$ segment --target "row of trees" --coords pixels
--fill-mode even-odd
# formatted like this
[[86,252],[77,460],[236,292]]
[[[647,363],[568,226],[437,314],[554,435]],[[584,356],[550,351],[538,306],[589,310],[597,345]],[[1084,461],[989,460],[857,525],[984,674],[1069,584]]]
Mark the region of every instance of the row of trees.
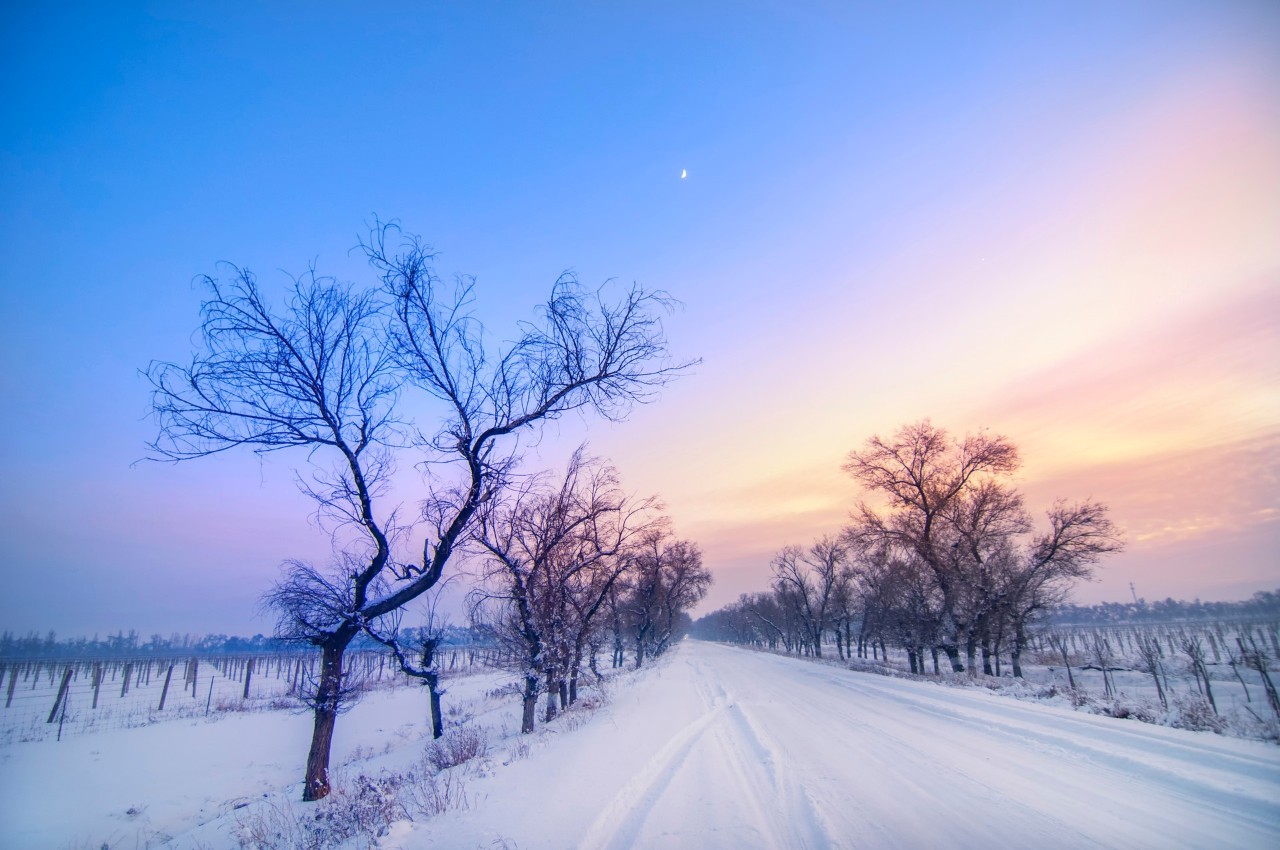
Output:
[[487,555],[479,584],[471,595],[473,619],[484,624],[517,663],[522,679],[522,732],[533,732],[538,694],[546,693],[545,720],[576,701],[584,662],[596,677],[596,655],[611,634],[613,667],[622,665],[626,639],[631,642],[637,669],[647,656],[661,654],[689,623],[688,611],[704,597],[711,580],[695,544],[674,538],[654,499],[633,499],[622,491],[615,468],[578,450],[572,457],[562,480],[538,476],[490,501],[481,512],[474,539]]
[[841,656],[874,654],[890,642],[906,649],[912,672],[924,672],[926,652],[937,671],[940,652],[953,671],[975,670],[980,652],[983,671],[989,674],[1007,649],[1015,676],[1021,676],[1020,661],[1032,623],[1062,601],[1073,582],[1089,577],[1099,559],[1123,546],[1104,505],[1092,501],[1055,503],[1038,529],[1011,480],[1021,462],[1016,447],[1005,438],[978,432],[956,440],[927,420],[900,428],[889,440],[876,436],[850,455],[844,469],[861,484],[869,499],[856,505],[849,527],[806,548],[787,547],[774,559],[769,592],[750,594],[699,622],[697,633],[706,637],[767,644],[821,656],[825,637],[830,636]]
[[[336,718],[351,696],[342,664],[345,651],[361,633],[389,646],[408,670],[431,677],[431,652],[418,656],[426,668],[413,665],[397,631],[402,613],[446,578],[446,568],[472,537],[485,512],[515,485],[521,435],[535,434],[541,424],[574,410],[618,419],[691,364],[670,361],[660,317],[672,302],[663,294],[632,287],[614,294],[586,291],[568,274],[556,281],[537,321],[522,325],[514,341],[498,348],[486,343],[482,325],[471,312],[473,279],[459,277],[448,285],[434,273],[431,250],[394,226],[377,224],[360,246],[380,280],[379,285],[359,288],[310,272],[294,280],[280,308],[264,295],[251,271],[231,266],[230,280],[203,278],[208,295],[201,307],[200,346],[188,363],[154,362],[146,369],[159,431],[151,446],[153,458],[182,462],[244,447],[259,453],[292,451],[308,460],[298,479],[336,543],[332,564],[292,563],[265,599],[279,615],[277,637],[314,644],[322,653],[321,671],[311,692],[314,724],[302,798],[316,800],[329,794],[328,758]],[[423,475],[419,516],[406,516],[391,499],[391,477],[406,452]],[[414,539],[421,539],[420,558],[408,553]]]

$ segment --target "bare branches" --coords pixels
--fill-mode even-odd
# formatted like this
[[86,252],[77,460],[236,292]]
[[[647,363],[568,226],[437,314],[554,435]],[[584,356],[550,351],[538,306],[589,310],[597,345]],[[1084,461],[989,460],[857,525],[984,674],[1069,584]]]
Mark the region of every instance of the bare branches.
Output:
[[232,266],[233,278],[225,283],[209,276],[202,279],[210,294],[202,304],[200,332],[203,348],[187,366],[156,361],[144,371],[153,388],[153,408],[159,424],[158,438],[149,445],[158,459],[179,460],[199,457],[246,445],[260,452],[298,446],[343,446],[355,456],[390,437],[396,423],[391,414],[401,381],[380,341],[384,334],[380,303],[372,293],[362,293],[311,272],[292,282],[289,301],[278,315],[266,302],[252,273]]
[[[494,439],[572,410],[587,408],[610,419],[623,418],[634,404],[652,400],[655,391],[699,361],[671,362],[660,317],[676,305],[668,295],[631,286],[610,302],[603,289],[589,294],[572,275],[563,275],[553,286],[550,298],[541,308],[542,322],[524,325],[520,337],[491,358],[486,352],[481,324],[470,314],[472,281],[461,277],[448,293],[431,266],[434,255],[415,237],[404,235],[393,225],[378,224],[364,246],[371,264],[380,274],[397,316],[394,354],[416,384],[452,407],[452,422],[429,439],[433,447],[444,453],[460,451],[459,441],[466,441],[469,453],[481,457]],[[401,237],[398,245],[388,244],[391,237]]]

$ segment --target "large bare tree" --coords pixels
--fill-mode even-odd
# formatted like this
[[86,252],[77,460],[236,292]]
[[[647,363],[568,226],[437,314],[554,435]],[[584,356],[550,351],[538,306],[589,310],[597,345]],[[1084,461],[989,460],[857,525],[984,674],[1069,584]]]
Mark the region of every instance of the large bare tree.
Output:
[[932,589],[917,587],[910,595],[927,609],[936,598],[938,642],[956,673],[966,669],[959,656],[963,644],[972,669],[978,646],[982,647],[985,672],[1007,626],[1012,632],[1015,674],[1021,674],[1018,658],[1026,641],[1026,626],[1030,616],[1058,599],[1068,582],[1088,577],[1099,558],[1122,547],[1119,533],[1102,505],[1087,501],[1073,506],[1059,501],[1048,513],[1050,530],[1024,545],[1022,538],[1034,528],[1021,497],[1007,481],[1021,463],[1016,448],[1006,438],[981,433],[954,440],[945,431],[926,420],[900,428],[889,441],[873,436],[863,450],[852,452],[844,468],[870,493],[882,499],[882,505],[858,504],[847,539],[880,562],[918,571],[929,579]]
[[927,420],[900,428],[889,441],[873,435],[863,450],[852,452],[844,468],[867,490],[883,498],[887,505],[881,510],[863,501],[854,512],[851,540],[861,545],[899,553],[902,560],[915,560],[930,573],[942,596],[941,646],[956,672],[965,669],[959,658],[961,639],[967,628],[966,591],[961,570],[961,541],[948,517],[958,503],[992,477],[1012,472],[1020,465],[1017,449],[1003,437],[977,434],[955,441],[943,430]]
[[[235,268],[229,285],[206,277],[210,296],[201,307],[202,347],[188,364],[154,362],[147,370],[160,432],[151,447],[157,457],[176,461],[215,454],[243,445],[260,452],[305,449],[311,467],[302,489],[318,503],[322,518],[347,531],[332,569],[294,561],[266,599],[279,614],[279,635],[309,641],[322,651],[321,672],[310,696],[315,718],[302,799],[317,800],[329,794],[328,758],[336,719],[349,695],[343,668],[344,651],[362,630],[387,638],[378,625],[436,585],[483,503],[504,487],[519,448],[515,437],[569,411],[584,410],[618,420],[690,364],[669,360],[660,316],[672,303],[664,294],[632,287],[615,296],[583,290],[570,275],[557,280],[537,322],[524,325],[515,341],[496,350],[485,344],[482,325],[471,313],[473,280],[463,278],[445,286],[432,269],[433,254],[415,237],[405,235],[393,225],[378,225],[361,245],[383,286],[363,291],[311,273],[294,281],[284,306],[273,310],[249,271]],[[424,452],[428,493],[422,511],[426,533],[420,560],[396,558],[392,544],[402,530],[394,509],[378,512],[377,501],[387,488],[395,449],[411,446]],[[413,387],[438,403],[427,421],[401,422],[396,413],[399,396]]]

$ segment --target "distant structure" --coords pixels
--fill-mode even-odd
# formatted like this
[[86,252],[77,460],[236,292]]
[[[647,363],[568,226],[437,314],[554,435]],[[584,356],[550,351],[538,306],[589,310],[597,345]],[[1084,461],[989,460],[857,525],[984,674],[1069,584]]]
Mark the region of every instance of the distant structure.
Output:
[[1136,594],[1136,590],[1133,582],[1131,581],[1129,584],[1134,603],[1137,604],[1140,603]]

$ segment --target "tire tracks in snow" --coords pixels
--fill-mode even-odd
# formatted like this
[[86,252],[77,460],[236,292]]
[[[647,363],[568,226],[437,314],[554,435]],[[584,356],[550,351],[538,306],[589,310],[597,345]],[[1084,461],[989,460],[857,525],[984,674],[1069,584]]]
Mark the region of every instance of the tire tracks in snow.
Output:
[[[581,850],[616,849],[640,846],[707,848],[771,847],[816,850],[832,846],[803,787],[772,742],[762,735],[724,685],[717,669],[685,657],[690,678],[707,710],[669,739],[613,797],[596,818],[578,845]],[[665,813],[672,810],[685,815],[673,819]]]

